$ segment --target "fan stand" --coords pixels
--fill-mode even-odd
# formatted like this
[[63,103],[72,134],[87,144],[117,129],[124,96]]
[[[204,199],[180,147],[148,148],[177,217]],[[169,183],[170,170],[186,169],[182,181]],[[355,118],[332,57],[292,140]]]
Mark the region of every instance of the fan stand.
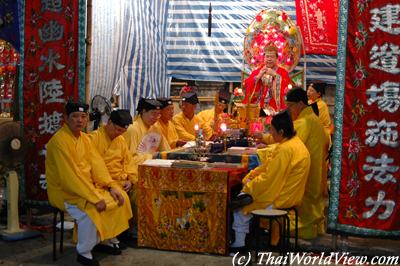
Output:
[[19,240],[23,239],[30,238],[40,235],[40,233],[36,231],[28,230],[21,229],[19,225],[18,202],[18,193],[19,187],[18,176],[16,171],[10,171],[6,174],[7,188],[7,197],[8,195],[7,204],[7,229],[3,231],[0,231],[0,236],[3,240],[10,241]]

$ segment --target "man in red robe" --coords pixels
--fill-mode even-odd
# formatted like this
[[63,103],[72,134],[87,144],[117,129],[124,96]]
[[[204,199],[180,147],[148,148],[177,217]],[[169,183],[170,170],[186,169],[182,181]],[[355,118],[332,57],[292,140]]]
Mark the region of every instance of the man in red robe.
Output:
[[255,104],[259,104],[260,108],[267,109],[272,113],[281,111],[286,108],[285,97],[288,91],[288,87],[291,81],[288,72],[283,68],[278,66],[278,49],[274,44],[270,43],[265,46],[264,51],[264,65],[262,65],[258,68],[254,70],[246,80],[244,85],[245,89],[245,98],[243,101],[244,104],[250,103]]

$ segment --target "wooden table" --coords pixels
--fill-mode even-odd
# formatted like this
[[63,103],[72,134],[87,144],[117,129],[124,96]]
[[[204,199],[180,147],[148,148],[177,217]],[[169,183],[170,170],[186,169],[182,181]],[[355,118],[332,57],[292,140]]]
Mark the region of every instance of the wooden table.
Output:
[[138,246],[169,250],[193,252],[202,252],[220,254],[226,254],[228,250],[228,210],[227,206],[230,188],[234,185],[240,183],[242,178],[247,172],[247,168],[229,169],[192,169],[151,166],[139,165],[138,195],[137,199],[138,213]]

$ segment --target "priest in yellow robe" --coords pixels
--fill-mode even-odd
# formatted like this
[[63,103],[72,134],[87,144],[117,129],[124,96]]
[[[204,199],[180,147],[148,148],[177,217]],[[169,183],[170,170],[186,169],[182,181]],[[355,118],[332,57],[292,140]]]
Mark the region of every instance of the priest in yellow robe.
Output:
[[101,156],[105,162],[108,170],[113,180],[114,180],[119,184],[121,188],[128,192],[137,184],[137,165],[135,165],[132,155],[129,150],[124,137],[121,135],[127,131],[127,129],[132,122],[132,118],[128,110],[113,110],[107,123],[107,124],[92,132],[89,135]]
[[310,155],[307,149],[294,130],[292,121],[287,111],[283,111],[275,115],[271,122],[271,134],[273,138],[278,144],[274,150],[270,159],[257,168],[251,171],[243,180],[243,188],[241,193],[251,195],[253,202],[239,210],[234,211],[234,219],[232,228],[235,232],[235,242],[230,246],[233,248],[240,248],[245,246],[245,237],[249,230],[249,222],[252,217],[250,213],[252,210],[274,208],[288,208],[299,205],[302,201],[304,193],[310,166]]
[[202,111],[197,114],[197,116],[201,119],[211,128],[212,128],[214,134],[218,134],[220,130],[219,126],[221,122],[223,122],[224,115],[229,115],[226,113],[230,98],[231,96],[229,92],[225,89],[221,89],[215,97],[215,100],[214,107]]
[[194,141],[196,138],[196,131],[195,126],[197,125],[199,130],[201,130],[203,135],[206,140],[210,140],[213,135],[213,131],[202,119],[198,117],[195,113],[196,106],[199,101],[196,92],[190,92],[188,93],[183,93],[181,99],[182,97],[182,102],[181,106],[182,112],[177,114],[173,117],[173,121],[176,130],[180,139],[187,141]]
[[93,258],[91,251],[100,240],[115,254],[121,253],[109,239],[114,238],[129,227],[128,221],[132,216],[131,208],[127,194],[111,178],[103,161],[87,134],[82,132],[88,121],[87,104],[68,102],[66,106],[66,112],[64,116],[65,123],[48,142],[45,166],[46,166],[47,193],[51,205],[67,212],[76,220],[78,226],[77,237],[77,261],[86,265],[98,265],[97,259]]
[[171,149],[167,141],[159,129],[154,126],[160,117],[161,103],[154,99],[149,99],[141,98],[138,103],[137,110],[138,114],[135,118],[133,123],[129,126],[127,130],[123,135],[127,143],[129,149],[134,159],[136,165],[138,165],[149,159],[152,159],[157,152],[168,151]]
[[168,142],[168,143],[172,149],[182,146],[186,143],[186,141],[179,139],[179,137],[175,128],[175,126],[172,121],[172,120],[174,113],[174,108],[173,103],[171,98],[157,98],[157,99],[161,104],[161,112],[160,110],[161,115],[159,119],[155,124],[156,128],[161,131],[164,137]]
[[[309,104],[316,103],[317,103],[319,114],[318,116],[324,128],[325,133],[329,139],[330,141],[331,139],[331,121],[329,111],[329,109],[326,103],[322,98],[322,97],[325,93],[326,83],[318,82],[313,82],[315,83],[310,83],[310,84],[307,89],[308,102]],[[330,142],[329,145],[330,147]]]
[[325,202],[324,191],[326,191],[327,182],[326,169],[326,160],[328,149],[328,140],[323,128],[321,121],[319,119],[308,105],[308,101],[306,93],[302,88],[295,88],[288,92],[286,98],[288,109],[294,122],[294,127],[299,137],[303,142],[310,153],[311,159],[311,165],[303,201],[298,208],[299,220],[299,237],[306,239],[313,239],[319,234],[325,234]]

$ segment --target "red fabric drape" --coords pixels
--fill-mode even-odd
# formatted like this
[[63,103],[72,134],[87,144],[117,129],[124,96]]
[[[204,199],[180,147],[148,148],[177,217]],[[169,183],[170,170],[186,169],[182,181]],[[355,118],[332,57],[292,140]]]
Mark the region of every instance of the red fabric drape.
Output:
[[296,0],[296,20],[297,24],[301,30],[303,36],[305,49],[306,54],[317,54],[336,55],[337,48],[338,26],[338,0],[325,1],[309,0]]

